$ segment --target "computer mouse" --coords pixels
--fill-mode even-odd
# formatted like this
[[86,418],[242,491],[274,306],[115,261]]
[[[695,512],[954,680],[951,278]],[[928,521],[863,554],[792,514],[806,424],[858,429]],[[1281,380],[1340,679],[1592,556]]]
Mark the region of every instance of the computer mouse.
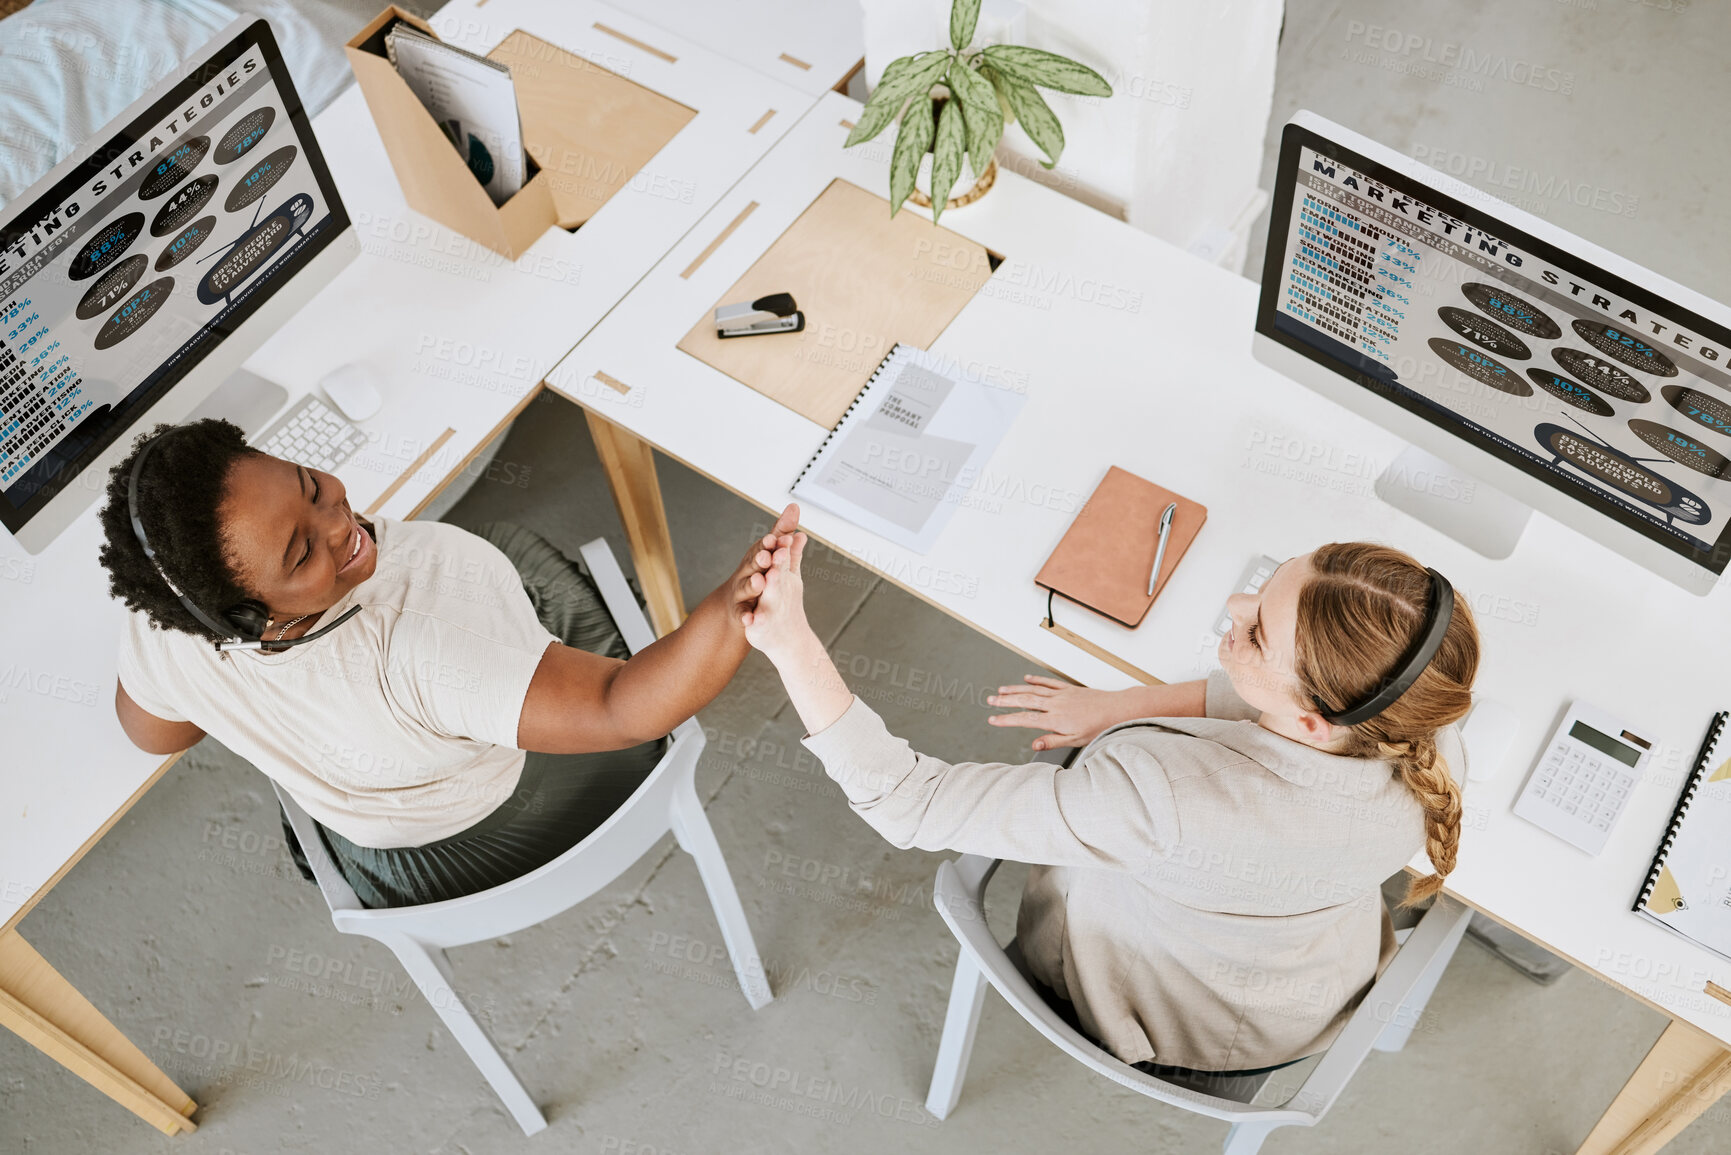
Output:
[[320,386],[334,405],[351,421],[362,421],[376,413],[382,405],[379,375],[365,365],[357,362],[351,362],[339,366],[328,373],[320,382]]
[[1480,781],[1494,777],[1506,763],[1520,729],[1520,720],[1515,712],[1502,704],[1485,698],[1478,698],[1462,726],[1461,737],[1465,749],[1469,780]]

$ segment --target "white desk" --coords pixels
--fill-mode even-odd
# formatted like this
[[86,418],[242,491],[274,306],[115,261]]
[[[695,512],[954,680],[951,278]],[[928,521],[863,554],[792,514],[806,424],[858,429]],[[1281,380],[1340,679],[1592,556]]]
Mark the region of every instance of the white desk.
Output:
[[[315,130],[365,251],[247,362],[248,368],[287,387],[292,405],[336,364],[362,360],[381,375],[385,407],[362,425],[371,443],[337,470],[355,507],[401,518],[412,516],[526,404],[550,368],[812,103],[805,94],[608,5],[587,0],[485,0],[485,20],[476,19],[478,4],[454,3],[440,13],[446,25],[468,28],[463,46],[483,52],[518,26],[601,63],[697,111],[695,118],[575,234],[553,229],[514,263],[407,209],[360,91],[353,85],[315,120]],[[108,597],[106,577],[96,561],[100,533],[94,506],[37,558],[28,557],[8,535],[0,541],[0,724],[9,748],[0,783],[0,1024],[8,1026],[166,1133],[190,1130],[194,1103],[24,942],[15,929],[20,919],[173,762],[134,749],[119,726],[112,706],[124,606]]]
[[[1448,574],[1475,606],[1485,649],[1477,690],[1514,708],[1524,721],[1513,764],[1492,781],[1467,784],[1466,831],[1449,892],[1704,1035],[1674,1026],[1643,1070],[1668,1095],[1731,1039],[1731,1007],[1703,993],[1707,980],[1731,988],[1731,964],[1644,922],[1628,910],[1712,711],[1728,704],[1721,654],[1731,653],[1731,595],[1724,586],[1704,600],[1684,593],[1543,516],[1536,516],[1513,557],[1494,563],[1373,498],[1370,483],[1402,446],[1394,436],[1255,362],[1249,351],[1258,286],[1008,172],[977,204],[945,213],[943,224],[1008,259],[931,348],[972,371],[1026,386],[1030,400],[980,483],[927,556],[916,555],[817,509],[804,516],[812,535],[1026,656],[1093,686],[1123,687],[1131,678],[1038,625],[1045,606],[1031,579],[1109,464],[1120,465],[1205,503],[1209,521],[1142,628],[1128,631],[1073,607],[1059,607],[1060,623],[1165,681],[1196,677],[1213,658],[1212,623],[1246,560],[1258,551],[1285,558],[1330,540],[1375,539],[1395,544]],[[687,329],[836,176],[881,193],[887,186],[887,149],[840,147],[859,105],[829,95],[554,369],[549,385],[765,509],[777,509],[825,430],[674,348]],[[1510,814],[1531,759],[1568,702],[1579,695],[1615,708],[1661,735],[1665,746],[1601,856],[1588,857]],[[759,205],[689,278],[681,274],[751,200]],[[1699,1094],[1672,1103],[1664,1138],[1713,1101]],[[628,397],[595,388],[598,373],[631,387]],[[937,249],[926,257],[941,276],[947,255]]]
[[643,19],[702,44],[715,53],[792,86],[813,99],[843,84],[855,69],[862,66],[865,53],[862,6],[858,0],[799,0],[795,4],[770,0],[649,0],[631,6]]

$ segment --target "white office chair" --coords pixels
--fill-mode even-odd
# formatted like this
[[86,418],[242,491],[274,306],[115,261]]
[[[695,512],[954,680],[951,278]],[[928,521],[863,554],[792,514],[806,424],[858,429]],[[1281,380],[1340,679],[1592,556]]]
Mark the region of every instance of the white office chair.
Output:
[[1396,1051],[1403,1047],[1467,926],[1471,909],[1442,894],[1417,925],[1407,932],[1402,947],[1290,1100],[1276,1106],[1252,1106],[1253,1090],[1242,1100],[1217,1096],[1152,1076],[1123,1063],[1082,1035],[1051,1008],[997,943],[985,920],[983,894],[1000,861],[968,854],[939,867],[934,893],[937,908],[961,945],[955,977],[926,1107],[939,1120],[947,1117],[959,1099],[988,984],[1045,1037],[1084,1065],[1124,1086],[1156,1100],[1232,1123],[1224,1145],[1225,1155],[1255,1155],[1267,1135],[1279,1126],[1317,1124],[1371,1050]]
[[[566,911],[613,881],[670,831],[696,861],[742,989],[753,1010],[767,1005],[773,998],[741,902],[695,788],[694,773],[706,737],[694,719],[675,728],[671,745],[659,763],[623,805],[577,845],[536,870],[492,889],[450,900],[411,907],[365,909],[331,859],[311,817],[278,785],[277,793],[340,932],[371,937],[388,946],[527,1135],[543,1130],[547,1122],[513,1071],[455,991],[445,949],[517,932]],[[605,540],[597,539],[582,547],[581,554],[629,650],[635,653],[656,639]]]

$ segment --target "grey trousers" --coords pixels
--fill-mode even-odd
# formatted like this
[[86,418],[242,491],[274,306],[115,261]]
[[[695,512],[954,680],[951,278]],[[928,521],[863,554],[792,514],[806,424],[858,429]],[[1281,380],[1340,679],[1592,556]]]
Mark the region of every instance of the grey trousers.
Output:
[[[330,829],[321,827],[327,847],[360,901],[369,908],[417,905],[466,895],[494,887],[536,869],[578,843],[623,804],[659,761],[667,744],[665,738],[623,750],[569,756],[528,752],[517,788],[507,800],[468,829],[420,847],[384,849],[357,846]],[[478,534],[502,550],[517,569],[540,621],[567,645],[612,657],[627,658],[627,649],[586,570],[533,532],[507,522],[480,525]]]

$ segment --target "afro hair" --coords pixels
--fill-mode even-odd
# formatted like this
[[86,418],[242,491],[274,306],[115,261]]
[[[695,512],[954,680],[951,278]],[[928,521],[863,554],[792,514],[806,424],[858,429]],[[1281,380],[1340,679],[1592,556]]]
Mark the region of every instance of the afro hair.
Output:
[[186,609],[147,557],[131,526],[128,505],[129,475],[145,443],[171,430],[154,448],[138,480],[139,517],[161,567],[206,615],[221,621],[223,611],[249,596],[225,553],[218,510],[227,495],[229,470],[238,458],[260,452],[247,444],[243,430],[226,420],[208,419],[177,427],[163,423],[135,439],[132,451],[110,471],[106,503],[100,516],[105,538],[98,557],[109,575],[111,593],[131,609],[144,612],[154,626],[214,641],[221,639]]

